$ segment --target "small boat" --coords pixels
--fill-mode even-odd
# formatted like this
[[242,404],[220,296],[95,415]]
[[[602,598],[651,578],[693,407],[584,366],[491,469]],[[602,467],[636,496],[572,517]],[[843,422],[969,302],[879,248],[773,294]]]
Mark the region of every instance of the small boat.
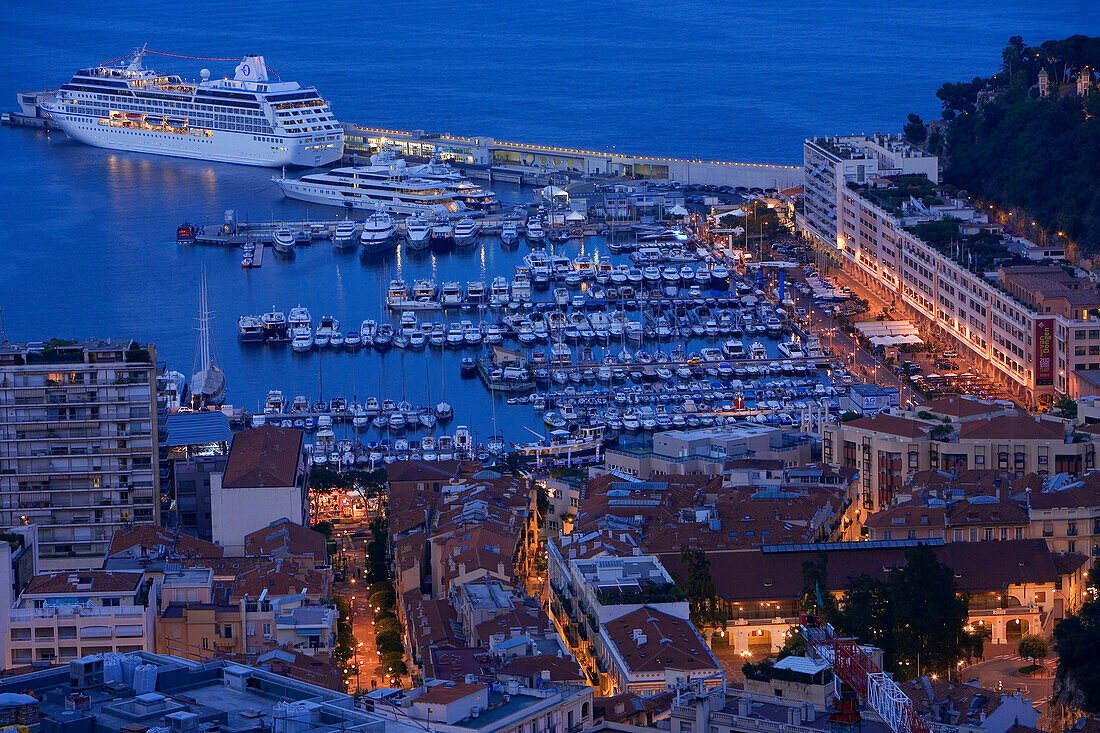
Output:
[[463,218],[455,224],[453,232],[454,241],[456,246],[461,247],[471,246],[476,243],[480,228],[471,218]]
[[437,248],[446,248],[451,246],[454,242],[454,226],[450,223],[446,221],[438,221],[432,225],[430,235],[431,245]]
[[418,217],[414,217],[406,220],[405,233],[407,248],[413,251],[421,251],[428,248],[431,242],[431,235],[432,227],[430,222],[425,219]]
[[512,246],[518,243],[518,225],[513,221],[506,221],[502,224],[501,233],[501,241],[504,246]]
[[355,246],[358,238],[358,231],[354,222],[346,221],[338,223],[334,231],[333,238],[333,246],[339,249],[347,249]]
[[238,318],[238,334],[239,340],[243,343],[261,343],[265,340],[265,336],[261,319],[255,316],[245,315]]
[[360,238],[360,243],[364,254],[369,255],[383,254],[392,248],[392,241],[396,233],[396,227],[392,217],[383,211],[377,211],[365,220]]
[[296,241],[292,232],[289,229],[281,228],[276,230],[273,235],[273,248],[278,252],[286,254],[294,251]]
[[527,221],[525,235],[527,239],[530,243],[545,243],[545,232],[543,228],[541,220],[537,218],[532,218]]
[[192,240],[196,237],[197,232],[197,228],[189,222],[185,222],[177,227],[177,240],[183,241]]

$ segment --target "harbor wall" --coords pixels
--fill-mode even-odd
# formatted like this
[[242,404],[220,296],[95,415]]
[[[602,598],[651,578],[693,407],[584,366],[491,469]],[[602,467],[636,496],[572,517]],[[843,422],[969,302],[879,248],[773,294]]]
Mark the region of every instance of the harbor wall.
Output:
[[368,127],[345,123],[345,153],[365,153],[384,146],[395,147],[404,154],[425,157],[435,155],[461,163],[512,172],[529,171],[534,174],[569,173],[583,175],[602,175],[675,182],[692,185],[709,185],[769,189],[780,189],[802,184],[802,166],[629,155],[610,151],[597,151],[501,141],[486,137],[464,137],[428,133],[422,130],[402,131]]

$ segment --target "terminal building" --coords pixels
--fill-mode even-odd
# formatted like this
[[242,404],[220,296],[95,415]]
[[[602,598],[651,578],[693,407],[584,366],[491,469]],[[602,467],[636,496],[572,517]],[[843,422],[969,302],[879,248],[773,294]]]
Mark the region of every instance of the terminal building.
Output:
[[805,208],[795,219],[800,232],[860,281],[914,320],[923,332],[943,336],[1029,405],[1047,404],[1060,394],[1076,398],[1100,393],[1100,290],[1092,280],[1067,272],[1060,263],[1061,252],[1023,241],[964,199],[953,198],[938,187],[937,159],[897,138],[877,135],[813,139],[804,143]]
[[428,158],[435,156],[458,163],[492,169],[493,179],[533,183],[552,173],[591,174],[678,182],[682,184],[740,186],[761,191],[780,190],[801,183],[801,172],[798,166],[628,155],[619,152],[590,150],[500,141],[487,137],[468,137],[428,133],[422,130],[402,131],[345,124],[345,154],[367,155],[387,147],[397,149],[401,154]]

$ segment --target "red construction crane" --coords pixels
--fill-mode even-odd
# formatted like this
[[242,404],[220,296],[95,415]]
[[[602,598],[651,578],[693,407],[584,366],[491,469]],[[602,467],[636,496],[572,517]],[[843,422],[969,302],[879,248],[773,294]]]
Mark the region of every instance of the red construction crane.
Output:
[[[813,657],[822,659],[832,665],[836,677],[855,691],[861,701],[877,713],[895,733],[932,733],[930,724],[918,715],[910,699],[893,680],[891,675],[883,671],[869,654],[853,639],[837,638],[831,626],[814,616],[800,614],[800,629],[805,640],[808,654]],[[838,709],[843,708],[842,714],[852,714],[847,705],[838,705]],[[838,703],[845,702],[839,696]]]

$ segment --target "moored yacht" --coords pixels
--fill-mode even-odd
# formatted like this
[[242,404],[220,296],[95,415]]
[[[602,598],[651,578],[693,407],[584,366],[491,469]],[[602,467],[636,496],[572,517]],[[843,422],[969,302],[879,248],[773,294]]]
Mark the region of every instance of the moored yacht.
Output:
[[460,247],[471,246],[476,243],[480,228],[471,218],[463,218],[454,225],[453,236],[456,246]]
[[400,214],[445,216],[457,214],[466,210],[466,206],[455,198],[455,194],[436,181],[409,177],[403,159],[364,167],[344,167],[306,175],[299,179],[276,177],[271,179],[287,197],[308,202],[357,209],[381,209],[386,212]]
[[296,241],[294,234],[289,229],[283,228],[274,230],[272,243],[275,250],[284,254],[293,252]]
[[360,238],[360,243],[365,254],[381,254],[392,248],[392,241],[396,233],[396,227],[392,217],[383,211],[377,211],[365,220]]
[[533,217],[527,221],[525,235],[529,242],[537,244],[545,242],[545,232],[541,220],[537,218]]
[[512,246],[518,242],[518,226],[516,222],[512,221],[506,221],[502,223],[501,234],[501,241],[506,246]]
[[347,249],[355,246],[359,239],[359,232],[355,223],[350,221],[339,222],[335,228],[333,235],[333,246],[339,249]]
[[421,217],[411,217],[405,223],[405,235],[408,249],[415,251],[420,251],[425,249],[430,245],[431,231],[431,224],[428,220]]

